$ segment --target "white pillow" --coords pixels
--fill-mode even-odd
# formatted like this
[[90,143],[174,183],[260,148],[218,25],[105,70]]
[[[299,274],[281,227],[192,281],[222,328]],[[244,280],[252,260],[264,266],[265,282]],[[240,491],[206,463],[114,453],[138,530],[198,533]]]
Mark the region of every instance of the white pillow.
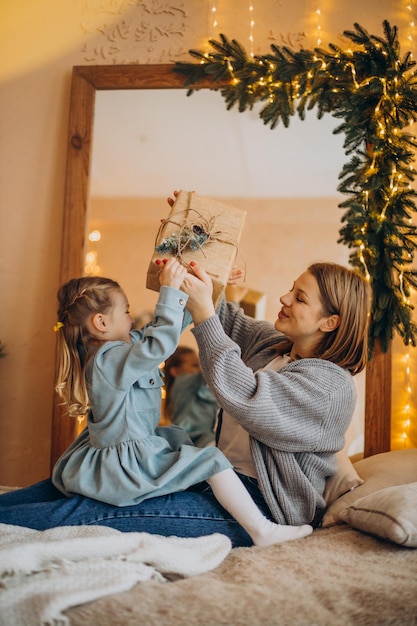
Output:
[[356,529],[372,534],[400,545],[408,547],[417,547],[417,482],[396,486],[388,487],[365,497],[360,498],[347,508],[342,511],[340,515],[341,519]]
[[322,527],[326,527],[336,523],[342,522],[340,515],[341,511],[345,509],[361,497],[369,495],[387,487],[411,483],[417,481],[417,448],[410,449],[396,450],[367,457],[353,464],[355,469],[359,475],[365,482],[352,491],[340,496],[328,507],[323,518]]

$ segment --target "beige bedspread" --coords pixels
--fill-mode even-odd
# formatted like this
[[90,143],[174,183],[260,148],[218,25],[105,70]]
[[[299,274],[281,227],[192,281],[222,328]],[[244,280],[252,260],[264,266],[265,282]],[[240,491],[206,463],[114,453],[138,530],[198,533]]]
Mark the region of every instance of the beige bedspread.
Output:
[[317,530],[308,538],[267,548],[235,548],[216,569],[198,576],[164,584],[152,581],[137,584],[129,591],[112,595],[67,611],[72,626],[131,626],[135,625],[158,626],[327,626],[395,625],[408,626],[417,625],[417,550],[401,547],[367,535],[344,525]]

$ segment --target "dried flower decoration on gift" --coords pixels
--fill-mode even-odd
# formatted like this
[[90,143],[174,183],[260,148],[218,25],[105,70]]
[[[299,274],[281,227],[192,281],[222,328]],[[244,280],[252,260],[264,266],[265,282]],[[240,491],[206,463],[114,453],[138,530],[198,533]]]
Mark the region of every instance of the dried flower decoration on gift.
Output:
[[216,302],[223,292],[238,251],[238,246],[246,215],[246,211],[200,196],[194,192],[180,191],[173,205],[169,216],[161,223],[156,238],[154,251],[148,271],[146,287],[159,292],[159,271],[154,261],[162,255],[177,257],[185,266],[189,266],[190,261],[194,261],[202,265],[211,277],[213,281],[213,298]]
[[[172,223],[179,228],[179,232],[173,232],[162,240],[155,248],[155,251],[159,253],[166,253],[171,254],[177,257],[181,257],[186,250],[195,251],[200,249],[207,243],[211,241],[218,240],[221,234],[219,231],[213,232],[216,217],[212,217],[209,221],[205,220],[203,216],[193,209],[190,208],[186,210],[187,217],[184,223],[180,224],[169,219],[164,221],[157,236],[157,242],[160,232],[166,224]],[[190,211],[197,214],[200,219],[200,222],[194,222],[189,216]]]
[[162,253],[171,253],[178,256],[188,247],[191,250],[196,250],[202,247],[206,243],[209,238],[209,233],[197,225],[190,227],[185,227],[181,230],[180,234],[174,233],[170,236],[166,238],[156,247],[156,251]]

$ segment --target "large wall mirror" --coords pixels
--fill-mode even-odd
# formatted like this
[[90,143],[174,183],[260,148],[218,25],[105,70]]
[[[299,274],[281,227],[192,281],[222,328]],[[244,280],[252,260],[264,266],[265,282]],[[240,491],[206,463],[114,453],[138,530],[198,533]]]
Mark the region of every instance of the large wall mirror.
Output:
[[[247,285],[268,294],[266,318],[273,320],[278,306],[278,296],[291,286],[293,278],[311,261],[326,259],[347,263],[348,251],[337,242],[341,213],[337,206],[337,177],[345,160],[342,148],[343,137],[331,135],[336,122],[330,118],[317,121],[313,112],[310,121],[291,120],[290,129],[269,129],[258,119],[256,111],[239,114],[239,120],[227,111],[223,100],[210,83],[200,84],[201,91],[187,99],[182,76],[172,71],[173,65],[117,65],[111,66],[78,66],[73,68],[68,141],[61,271],[60,282],[85,273],[86,253],[89,249],[88,233],[97,229],[115,236],[127,231],[132,239],[114,249],[111,264],[103,246],[97,246],[102,273],[116,278],[125,289],[138,316],[152,309],[157,295],[146,291],[144,279],[159,221],[168,208],[163,199],[175,188],[195,189],[198,193],[247,209],[248,216],[241,242],[242,259],[247,265]],[[76,426],[55,403],[53,420],[51,459],[52,464],[74,438]],[[388,429],[368,425],[372,430],[373,443],[365,436],[365,454],[386,448],[386,442],[374,442],[375,434]],[[390,419],[367,391],[365,400],[367,416],[370,402],[377,420]],[[280,228],[271,225],[271,214],[275,215],[278,196],[285,199],[285,209],[280,216]],[[386,407],[387,384],[377,374],[382,396],[377,391],[377,400]],[[125,143],[120,144],[127,127],[129,135]],[[150,143],[153,137],[158,140],[156,146]],[[250,261],[254,253],[258,264]],[[290,254],[287,241],[292,241]],[[280,140],[285,132],[285,143]]]
[[[85,271],[117,277],[126,290],[134,316],[140,320],[148,318],[154,307],[156,294],[144,288],[150,252],[153,248],[159,217],[166,216],[168,209],[165,198],[173,189],[195,190],[198,194],[247,210],[247,220],[235,263],[246,266],[246,282],[238,292],[251,288],[250,298],[265,293],[264,314],[267,319],[275,319],[279,294],[287,289],[309,261],[326,258],[346,263],[348,249],[337,244],[340,214],[335,183],[344,163],[343,136],[332,132],[338,121],[329,115],[318,121],[315,111],[310,111],[306,120],[292,119],[290,129],[282,127],[273,130],[261,123],[257,109],[241,113],[235,108],[228,112],[220,94],[210,89],[200,89],[187,98],[184,89],[147,89],[143,90],[103,90],[96,93],[89,189],[87,260]],[[317,159],[317,146],[322,149]]]

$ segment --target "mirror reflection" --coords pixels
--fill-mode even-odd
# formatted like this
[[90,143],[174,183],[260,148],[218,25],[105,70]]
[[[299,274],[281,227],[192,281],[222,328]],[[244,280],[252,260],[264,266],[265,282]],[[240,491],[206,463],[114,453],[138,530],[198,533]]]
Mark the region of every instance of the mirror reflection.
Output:
[[141,321],[152,311],[156,298],[155,293],[145,289],[146,273],[160,220],[168,214],[166,199],[173,189],[195,190],[200,194],[247,210],[247,217],[237,259],[238,264],[247,268],[246,286],[267,294],[265,318],[275,320],[279,296],[290,288],[294,279],[311,262],[325,259],[347,264],[348,250],[337,242],[343,212],[337,206],[341,199],[336,190],[339,174],[346,160],[343,150],[343,135],[332,134],[339,121],[328,115],[318,121],[315,111],[310,111],[306,120],[292,119],[289,128],[279,127],[271,131],[259,118],[257,109],[240,113],[234,109],[228,111],[220,94],[207,88],[187,97],[184,89],[172,90],[146,89],[101,91],[96,94],[93,134],[88,233],[95,231],[96,240],[88,241],[87,271],[116,278],[131,296],[131,311]]

